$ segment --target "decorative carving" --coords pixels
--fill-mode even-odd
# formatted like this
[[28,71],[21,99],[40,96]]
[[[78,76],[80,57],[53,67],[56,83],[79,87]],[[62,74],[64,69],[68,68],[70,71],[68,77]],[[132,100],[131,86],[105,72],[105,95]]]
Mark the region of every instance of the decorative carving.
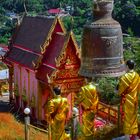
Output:
[[44,51],[44,49],[41,45],[40,47],[42,54]]
[[117,41],[117,36],[113,36],[115,37],[101,37],[102,40],[105,45],[105,47],[110,48],[108,47],[113,47]]
[[[68,64],[69,65],[77,64],[77,61],[79,60],[78,64],[79,62],[80,64],[80,60],[79,56],[80,52],[78,48],[78,46],[74,38],[73,32],[71,32],[67,38],[64,44],[63,50],[62,51],[58,58],[56,60],[56,66],[58,67],[62,66],[61,67],[65,65],[65,67],[66,69]],[[73,43],[74,44],[70,44],[74,46],[71,46],[68,44],[70,40],[71,38]],[[75,54],[77,55],[74,55]]]
[[65,93],[78,92],[81,87],[82,85],[83,87],[84,82],[84,78],[80,78],[80,76],[78,79],[78,77],[75,79],[71,79],[67,78],[55,80],[54,81],[55,84],[60,86],[61,87],[61,91],[63,95]]
[[72,69],[67,69],[57,70],[56,73],[56,77],[55,75],[56,79],[62,79],[69,78],[73,78],[78,76],[78,73],[79,69],[78,68],[74,68]]
[[66,94],[73,92],[78,92],[81,87],[82,85],[83,87],[84,79],[84,78],[78,75],[79,67],[80,67],[80,63],[79,54],[80,52],[77,45],[76,46],[76,41],[74,40],[73,33],[71,32],[65,42],[62,50],[58,58],[55,58],[55,62],[57,67],[57,69],[53,71],[53,72],[49,77],[47,74],[48,83],[50,80],[53,85],[57,85],[61,87],[62,92],[63,96],[66,92]]

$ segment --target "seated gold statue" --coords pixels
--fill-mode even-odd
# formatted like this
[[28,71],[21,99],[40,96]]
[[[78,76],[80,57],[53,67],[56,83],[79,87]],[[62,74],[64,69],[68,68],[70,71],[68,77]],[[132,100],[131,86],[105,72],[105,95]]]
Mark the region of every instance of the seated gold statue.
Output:
[[89,83],[86,85],[82,87],[81,88],[81,93],[80,91],[77,95],[77,103],[80,103],[82,107],[83,114],[82,115],[82,131],[83,135],[82,139],[85,140],[93,140],[94,130],[94,122],[95,114],[97,109],[96,109],[98,102],[98,97],[96,87],[94,83],[93,82],[89,82],[90,79],[88,77],[87,79]]
[[67,116],[67,114],[69,110],[69,105],[67,99],[68,98],[64,98],[60,96],[61,92],[60,88],[56,87],[52,89],[55,94],[55,98],[54,98],[49,101],[46,110],[47,108],[46,118],[48,123],[49,123],[51,130],[51,136],[50,140],[70,140],[70,135],[65,133],[65,124]]
[[123,126],[123,132],[128,140],[130,139],[130,135],[136,135],[138,132],[138,121],[137,116],[138,112],[138,92],[140,85],[140,78],[138,74],[134,71],[134,67],[135,65],[134,61],[130,60],[129,59],[126,63],[126,64],[128,68],[128,72],[121,77],[119,82],[118,91],[119,89],[119,94],[122,98],[122,103],[124,115]]

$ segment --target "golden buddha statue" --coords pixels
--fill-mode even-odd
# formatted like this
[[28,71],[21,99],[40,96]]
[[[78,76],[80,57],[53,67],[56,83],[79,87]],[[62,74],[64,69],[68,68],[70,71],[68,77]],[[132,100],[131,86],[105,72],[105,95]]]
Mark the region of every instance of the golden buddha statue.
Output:
[[128,60],[126,63],[127,68],[128,66],[128,72],[121,77],[119,83],[118,90],[120,97],[121,95],[122,100],[123,112],[124,112],[123,121],[123,132],[128,140],[130,136],[131,135],[136,135],[138,132],[138,120],[137,116],[138,112],[138,95],[140,84],[140,78],[137,72],[134,71],[134,68],[135,64],[133,60]]
[[60,96],[61,93],[60,88],[56,87],[52,89],[54,90],[53,91],[55,95],[55,97],[49,101],[47,106],[46,109],[47,109],[46,113],[46,117],[48,124],[49,122],[50,128],[52,130],[48,130],[51,131],[51,136],[50,140],[70,140],[70,135],[65,133],[65,124],[67,116],[69,109],[69,105],[67,99],[68,98],[64,98]]
[[[96,109],[98,102],[98,97],[96,87],[94,83],[93,82],[89,82],[88,84],[82,87],[81,86],[81,91],[76,95],[77,97],[77,103],[80,103],[82,107],[83,114],[82,115],[82,131],[83,135],[82,139],[85,140],[93,140],[94,130],[94,120],[96,112],[97,109]],[[86,79],[89,80],[89,79],[90,78]]]

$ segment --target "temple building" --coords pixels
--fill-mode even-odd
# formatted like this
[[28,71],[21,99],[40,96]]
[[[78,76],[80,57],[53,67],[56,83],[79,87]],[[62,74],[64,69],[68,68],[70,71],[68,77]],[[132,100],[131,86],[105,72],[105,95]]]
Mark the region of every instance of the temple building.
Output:
[[9,69],[9,85],[10,99],[14,93],[15,100],[15,107],[23,111],[24,108],[28,106],[31,110],[31,116],[35,119],[40,120],[44,120],[45,115],[44,110],[45,105],[50,98],[52,97],[52,93],[48,84],[47,74],[49,76],[54,85],[59,85],[62,91],[62,95],[68,98],[70,106],[70,110],[72,110],[74,99],[74,94],[78,92],[84,82],[84,78],[78,74],[79,68],[80,66],[79,49],[75,40],[74,35],[72,31],[68,33],[66,32],[62,22],[58,17],[54,18],[50,18],[38,16],[34,17],[28,16],[24,16],[20,25],[18,25],[14,35],[13,35],[9,44],[9,50],[6,54],[4,58],[4,62],[8,65]]

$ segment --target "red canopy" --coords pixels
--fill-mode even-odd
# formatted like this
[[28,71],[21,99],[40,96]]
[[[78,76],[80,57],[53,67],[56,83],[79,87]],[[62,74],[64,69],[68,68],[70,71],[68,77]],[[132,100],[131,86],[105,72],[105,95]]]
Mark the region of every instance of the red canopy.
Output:
[[48,13],[53,14],[58,14],[62,12],[62,10],[58,8],[56,9],[52,9],[48,10]]

